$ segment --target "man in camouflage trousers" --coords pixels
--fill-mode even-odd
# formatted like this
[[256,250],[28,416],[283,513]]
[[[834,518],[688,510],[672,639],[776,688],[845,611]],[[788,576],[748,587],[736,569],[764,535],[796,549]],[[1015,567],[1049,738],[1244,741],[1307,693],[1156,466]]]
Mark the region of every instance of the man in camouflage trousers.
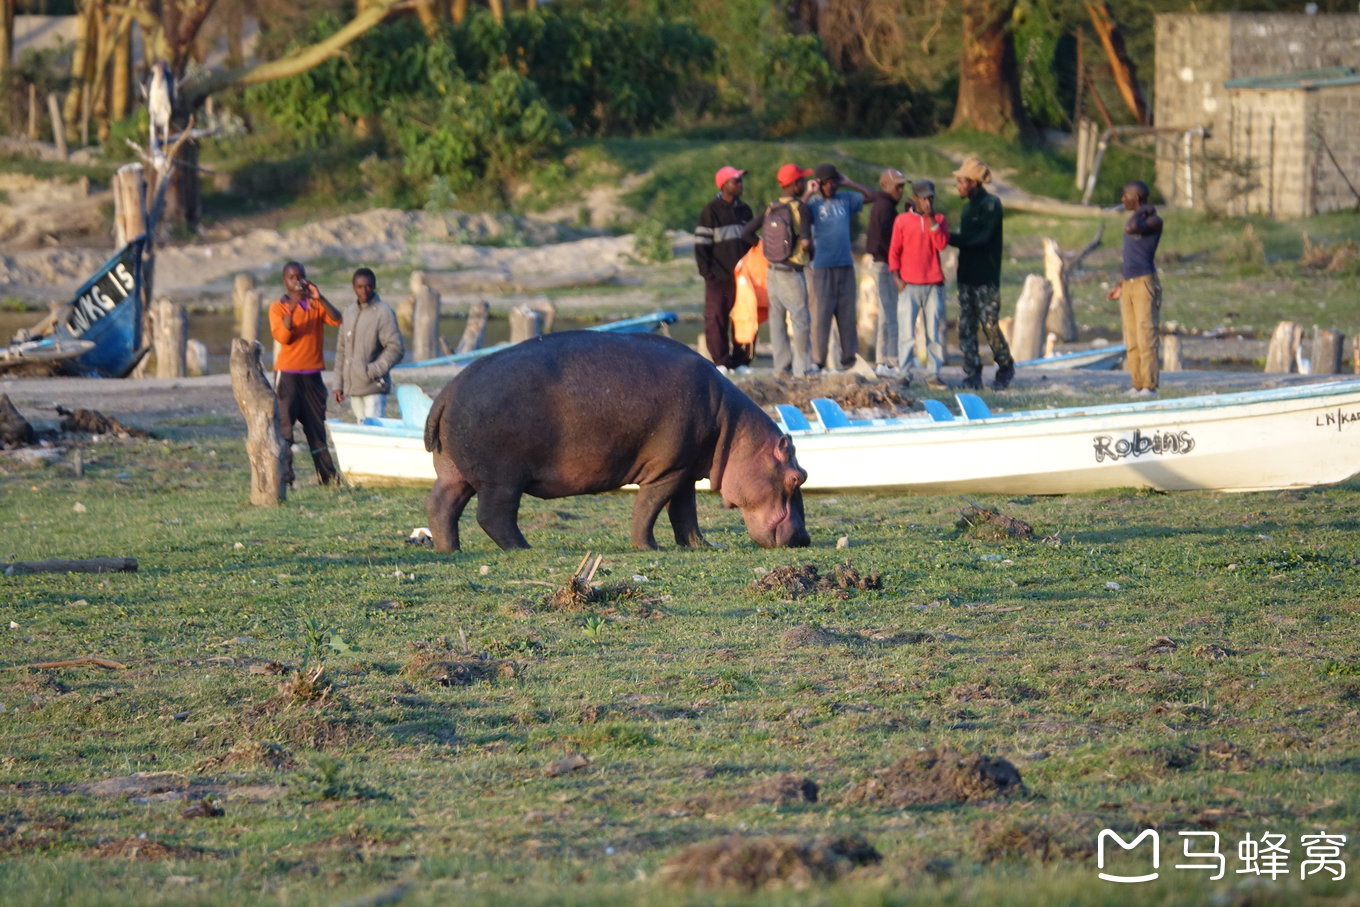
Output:
[[992,385],[996,391],[1008,387],[1014,375],[1014,361],[999,325],[1000,296],[999,289],[1003,243],[1002,224],[1003,210],[999,200],[982,186],[991,179],[990,169],[978,158],[969,156],[955,173],[957,192],[966,202],[961,215],[959,230],[949,236],[949,244],[960,248],[957,274],[960,308],[958,335],[964,364],[963,388],[981,389],[982,384],[982,366],[978,344],[979,328],[988,341],[997,369]]

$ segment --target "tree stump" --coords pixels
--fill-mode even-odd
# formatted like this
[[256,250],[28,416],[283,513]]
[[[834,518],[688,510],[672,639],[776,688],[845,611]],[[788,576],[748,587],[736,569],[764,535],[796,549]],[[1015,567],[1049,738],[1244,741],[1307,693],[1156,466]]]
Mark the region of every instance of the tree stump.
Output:
[[257,290],[254,276],[248,273],[236,274],[234,281],[232,298],[233,310],[237,325],[237,336],[249,341],[259,340],[259,319],[262,306],[262,294]]
[[189,339],[186,343],[186,374],[191,377],[203,377],[210,373],[208,348],[204,342],[194,339]]
[[521,305],[513,308],[509,313],[510,343],[517,343],[540,336],[542,332],[542,318],[541,313],[527,306]]
[[284,444],[279,433],[277,396],[264,374],[261,362],[263,347],[258,341],[250,342],[238,338],[231,341],[230,370],[233,395],[245,419],[247,427],[246,449],[251,471],[250,503],[255,506],[274,507],[286,499]]
[[473,351],[480,348],[484,341],[489,315],[489,304],[484,300],[470,304],[466,326],[455,351],[460,354]]
[[1334,330],[1322,329],[1315,327],[1312,347],[1311,364],[1311,373],[1316,374],[1340,374],[1342,369],[1342,361],[1345,338],[1343,334]]
[[33,443],[35,435],[33,428],[14,405],[7,394],[0,394],[0,448],[6,449],[27,446]]
[[188,323],[187,314],[183,306],[163,297],[156,302],[153,311],[153,342],[156,359],[156,378],[178,378],[187,376],[186,350]]
[[1161,357],[1161,372],[1178,372],[1184,369],[1179,335],[1173,334],[1167,334],[1160,337]]
[[407,337],[413,337],[415,300],[415,296],[406,296],[395,308],[399,330]]
[[880,310],[877,280],[873,266],[872,256],[866,254],[860,257],[859,277],[857,281],[857,297],[856,326],[859,354],[868,361],[878,363],[887,358],[896,359],[896,350],[884,351],[887,355],[880,355],[879,344],[879,332]]
[[540,296],[524,304],[540,314],[541,333],[545,334],[552,333],[557,312],[556,304],[546,296]]
[[416,271],[411,275],[411,286],[414,297],[414,309],[412,333],[412,351],[413,361],[420,362],[435,358],[439,355],[439,322],[441,302],[440,294],[426,284],[424,272]]
[[49,93],[47,97],[47,103],[53,136],[59,157],[65,161],[68,157],[68,152],[66,134],[66,127],[60,104],[55,93]]
[[1046,320],[1047,330],[1055,334],[1064,342],[1073,342],[1078,339],[1078,330],[1069,290],[1068,263],[1061,253],[1055,240],[1046,237],[1042,239],[1045,276],[1049,283],[1052,293]]
[[1353,372],[1360,375],[1360,334],[1357,334],[1353,341],[1352,360]]
[[1277,373],[1286,374],[1297,371],[1300,350],[1305,330],[1299,325],[1290,321],[1282,321],[1276,326],[1269,345],[1264,373]]
[[142,164],[130,163],[121,167],[115,172],[111,186],[115,204],[114,232],[115,246],[121,248],[134,239],[146,233],[146,185]]
[[1013,334],[1010,344],[1012,355],[1017,362],[1041,358],[1046,334],[1046,324],[1052,292],[1049,282],[1042,276],[1031,274],[1026,277],[1021,296],[1017,302]]

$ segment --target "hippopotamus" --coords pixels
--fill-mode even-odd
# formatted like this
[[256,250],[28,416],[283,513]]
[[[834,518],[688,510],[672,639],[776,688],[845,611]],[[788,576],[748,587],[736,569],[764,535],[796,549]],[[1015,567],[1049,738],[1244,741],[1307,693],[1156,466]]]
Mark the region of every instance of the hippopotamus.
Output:
[[659,335],[569,331],[525,341],[470,364],[436,396],[424,429],[425,448],[432,452],[437,477],[426,506],[436,550],[459,551],[458,520],[473,495],[477,495],[477,523],[503,549],[529,548],[517,521],[522,494],[548,499],[613,490],[632,483],[639,486],[631,519],[631,544],[640,549],[657,549],[653,525],[666,506],[678,546],[706,546],[698,524],[694,482],[706,476],[727,507],[741,509],[750,537],[762,547],[801,547],[811,543],[805,526],[801,488],[808,475],[798,465],[792,440],[748,397],[702,357],[677,341]]

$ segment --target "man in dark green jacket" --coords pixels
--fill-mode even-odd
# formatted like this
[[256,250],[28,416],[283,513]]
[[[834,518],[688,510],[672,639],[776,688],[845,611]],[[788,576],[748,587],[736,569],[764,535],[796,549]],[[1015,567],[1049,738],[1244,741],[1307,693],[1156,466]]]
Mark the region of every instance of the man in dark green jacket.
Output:
[[958,230],[950,234],[949,243],[959,248],[957,275],[960,310],[958,333],[964,364],[964,387],[978,389],[982,387],[982,369],[977,336],[980,327],[988,342],[997,368],[992,387],[997,390],[1006,389],[1014,375],[1014,361],[999,325],[1000,296],[999,289],[1003,239],[1003,209],[999,199],[985,190],[984,185],[991,177],[989,168],[977,157],[969,156],[954,174],[958,193],[965,201]]

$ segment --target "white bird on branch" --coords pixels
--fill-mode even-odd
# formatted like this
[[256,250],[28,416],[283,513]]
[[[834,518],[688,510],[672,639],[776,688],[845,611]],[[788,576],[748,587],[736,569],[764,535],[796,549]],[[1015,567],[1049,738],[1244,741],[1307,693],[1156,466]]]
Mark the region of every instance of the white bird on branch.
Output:
[[152,67],[151,85],[147,92],[150,136],[150,149],[154,157],[159,158],[163,156],[165,147],[168,143],[175,102],[175,79],[168,63],[160,59]]

